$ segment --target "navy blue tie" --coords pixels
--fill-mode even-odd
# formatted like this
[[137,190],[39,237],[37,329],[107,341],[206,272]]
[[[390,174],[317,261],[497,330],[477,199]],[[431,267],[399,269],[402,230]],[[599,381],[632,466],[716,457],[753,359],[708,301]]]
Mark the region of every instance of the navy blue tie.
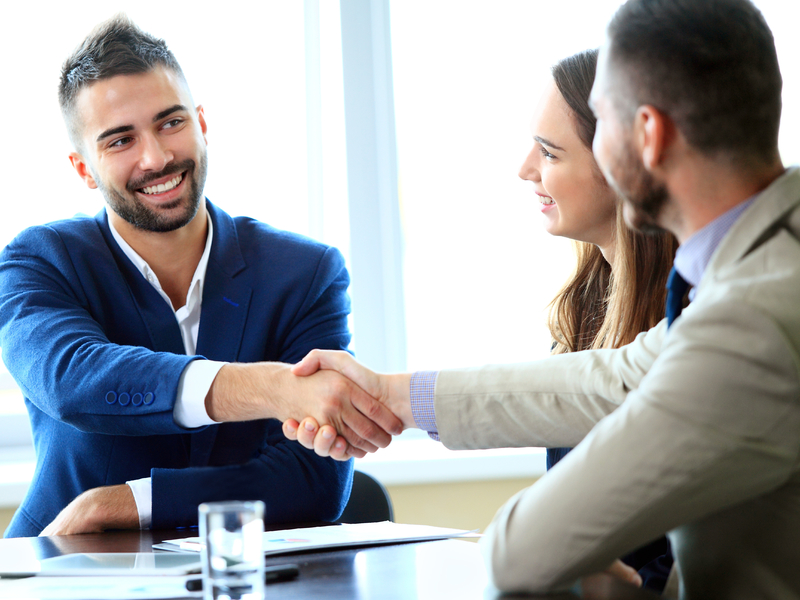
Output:
[[670,272],[667,283],[667,290],[666,313],[668,328],[681,313],[683,306],[683,299],[689,287],[689,283],[683,278],[673,266]]

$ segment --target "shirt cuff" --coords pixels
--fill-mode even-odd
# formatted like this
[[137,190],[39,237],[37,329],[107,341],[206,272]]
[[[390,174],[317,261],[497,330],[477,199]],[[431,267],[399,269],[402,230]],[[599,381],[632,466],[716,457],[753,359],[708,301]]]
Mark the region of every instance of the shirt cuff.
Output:
[[417,426],[427,432],[432,439],[439,441],[438,430],[434,406],[435,386],[439,371],[419,371],[412,374],[410,385],[410,396],[411,412]]
[[179,381],[176,400],[173,411],[174,421],[179,425],[186,428],[196,428],[217,423],[209,417],[205,405],[205,400],[218,371],[228,363],[205,360],[193,360],[184,370]]
[[137,509],[140,529],[149,529],[152,521],[152,489],[151,478],[145,478],[126,482],[133,494]]

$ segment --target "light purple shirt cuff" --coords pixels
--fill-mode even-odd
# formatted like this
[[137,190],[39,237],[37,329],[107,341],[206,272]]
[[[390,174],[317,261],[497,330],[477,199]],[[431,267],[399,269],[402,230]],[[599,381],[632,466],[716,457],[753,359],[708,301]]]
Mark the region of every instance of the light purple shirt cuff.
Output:
[[428,433],[432,439],[439,441],[434,404],[435,388],[438,371],[419,371],[412,374],[410,385],[410,400],[412,415],[417,426]]

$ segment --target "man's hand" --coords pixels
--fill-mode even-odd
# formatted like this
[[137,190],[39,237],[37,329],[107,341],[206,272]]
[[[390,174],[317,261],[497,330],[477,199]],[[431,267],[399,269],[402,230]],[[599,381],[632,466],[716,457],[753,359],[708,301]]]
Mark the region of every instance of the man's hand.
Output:
[[402,432],[402,423],[391,411],[346,377],[331,370],[320,371],[306,376],[296,376],[287,364],[276,363],[227,364],[219,371],[206,398],[206,406],[209,416],[216,421],[239,421],[264,418],[276,418],[282,421],[291,419],[294,423],[310,415],[318,424],[330,426],[343,437],[352,448],[371,453],[389,444],[392,436]]
[[328,457],[341,461],[345,461],[351,458],[362,458],[367,454],[362,450],[349,445],[344,437],[337,435],[336,430],[328,425],[320,427],[316,420],[307,416],[299,425],[293,418],[283,422],[283,432],[287,439],[295,440],[308,449],[313,449],[319,456]]
[[617,559],[611,566],[604,571],[583,577],[580,581],[580,598],[587,600],[598,600],[612,598],[625,598],[629,597],[620,587],[616,580],[621,580],[636,587],[641,587],[642,583],[641,578],[636,570]]
[[[292,368],[292,373],[299,376],[310,376],[321,370],[330,370],[335,371],[346,377],[362,389],[371,397],[377,399],[402,421],[403,428],[416,427],[410,407],[409,389],[410,375],[406,374],[390,375],[377,374],[358,363],[348,352],[314,350]],[[285,420],[283,427],[284,433],[288,439],[297,440],[305,447],[313,450],[321,456],[329,456],[337,460],[346,460],[352,457],[363,457],[365,449],[348,444],[349,439],[337,434],[337,429],[328,425],[321,425],[312,415],[303,419],[302,425],[293,419]]]
[[641,575],[634,569],[617,558],[604,572],[633,585],[641,588],[642,582]]
[[127,484],[90,489],[77,497],[59,513],[55,519],[41,532],[39,536],[65,535],[100,532],[110,529],[139,529],[139,521],[138,512],[132,492]]

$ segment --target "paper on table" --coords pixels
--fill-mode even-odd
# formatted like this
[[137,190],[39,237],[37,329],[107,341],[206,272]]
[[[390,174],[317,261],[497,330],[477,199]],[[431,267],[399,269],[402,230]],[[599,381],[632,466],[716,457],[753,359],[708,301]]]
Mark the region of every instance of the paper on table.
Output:
[[12,580],[0,579],[0,598],[19,600],[105,600],[111,598],[118,600],[144,600],[170,598],[200,597],[203,592],[193,593],[187,591],[186,582],[190,577],[185,576],[123,577],[34,577]]
[[[400,524],[387,521],[375,523],[348,524],[270,531],[263,534],[263,546],[265,555],[287,554],[300,551],[342,547],[365,546],[421,541],[437,540],[469,535],[475,533],[465,530],[444,528],[421,525]],[[153,548],[176,551],[199,552],[202,548],[199,538],[194,537],[166,541],[160,544],[155,544]]]
[[[39,570],[34,573],[38,576],[155,576],[196,574],[201,572],[200,556],[195,555],[147,552],[135,553],[78,553],[43,559],[39,563]],[[4,569],[0,566],[0,577]],[[12,575],[23,575],[20,573],[12,573]]]

